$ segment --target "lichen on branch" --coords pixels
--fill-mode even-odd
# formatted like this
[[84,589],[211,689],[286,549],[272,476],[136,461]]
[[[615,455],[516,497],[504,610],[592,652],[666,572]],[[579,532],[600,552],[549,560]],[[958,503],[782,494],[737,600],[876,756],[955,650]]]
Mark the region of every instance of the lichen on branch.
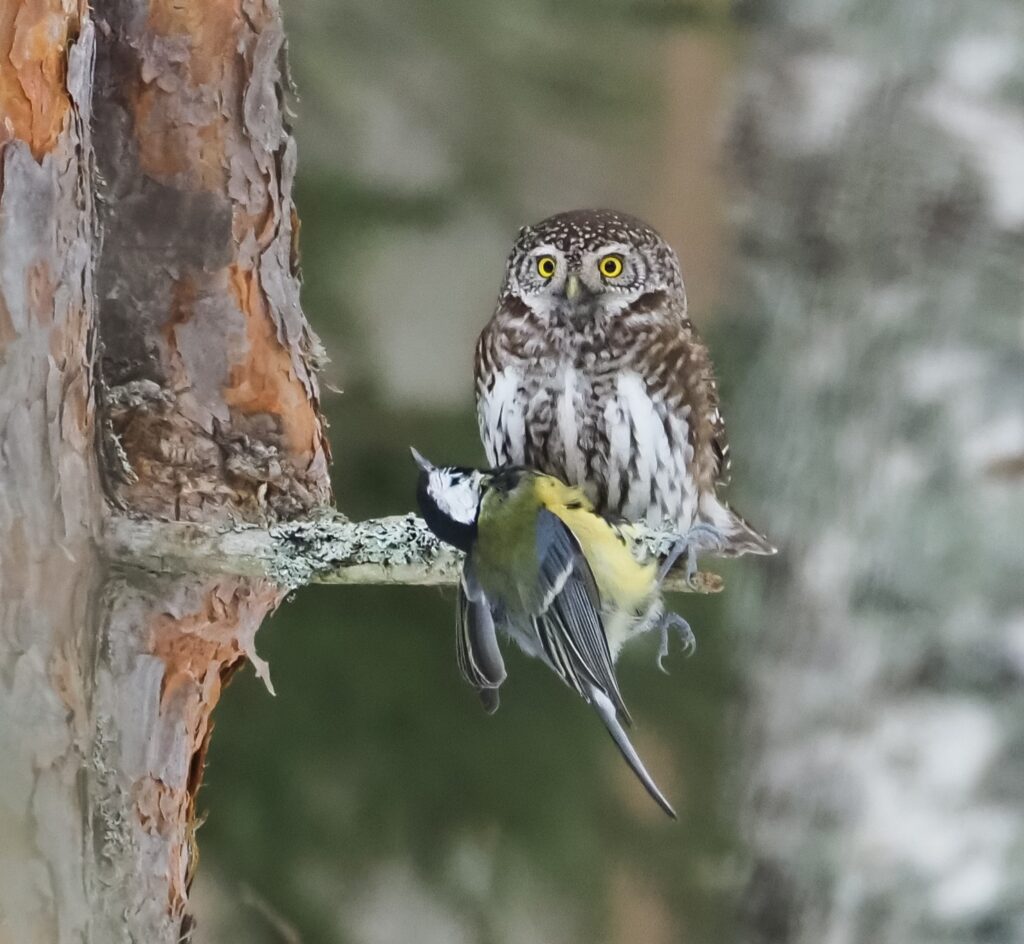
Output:
[[[311,583],[330,584],[450,585],[456,583],[463,555],[437,539],[422,519],[412,514],[353,522],[334,512],[315,517],[262,527],[243,525],[212,527],[194,523],[122,516],[111,517],[107,529],[107,548],[111,558],[119,564],[156,572],[204,572],[268,578],[291,590]],[[673,573],[666,582],[667,590],[712,593],[722,589],[721,577],[712,573],[699,571],[691,588],[682,574]],[[676,538],[672,534],[637,527],[637,543],[648,554],[662,559]]]

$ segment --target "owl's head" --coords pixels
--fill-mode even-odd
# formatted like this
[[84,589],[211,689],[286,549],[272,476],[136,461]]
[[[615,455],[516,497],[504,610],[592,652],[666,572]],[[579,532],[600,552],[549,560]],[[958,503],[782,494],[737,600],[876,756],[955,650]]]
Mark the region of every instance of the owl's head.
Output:
[[504,293],[516,297],[537,314],[548,317],[561,315],[572,319],[619,314],[647,295],[663,292],[673,311],[685,313],[685,292],[676,254],[655,230],[638,219],[610,210],[579,210],[557,214],[520,231],[508,261]]

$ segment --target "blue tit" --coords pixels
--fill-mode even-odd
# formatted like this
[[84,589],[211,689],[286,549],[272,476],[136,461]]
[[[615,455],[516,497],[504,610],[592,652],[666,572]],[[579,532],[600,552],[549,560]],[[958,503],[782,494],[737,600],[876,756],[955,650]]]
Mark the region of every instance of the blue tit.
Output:
[[464,677],[478,692],[488,712],[498,708],[498,690],[507,675],[496,632],[511,637],[526,654],[540,659],[596,710],[627,763],[656,802],[674,819],[676,814],[647,771],[626,734],[622,722],[632,724],[616,679],[614,665],[625,641],[652,628],[662,631],[661,659],[667,652],[668,629],[678,628],[688,649],[694,646],[689,624],[676,614],[665,612],[661,596],[661,580],[687,547],[681,540],[660,568],[655,561],[640,562],[633,554],[626,530],[597,514],[582,492],[553,477],[520,467],[486,470],[434,466],[413,450],[420,472],[417,500],[428,526],[441,539],[466,553],[456,614],[458,664]]

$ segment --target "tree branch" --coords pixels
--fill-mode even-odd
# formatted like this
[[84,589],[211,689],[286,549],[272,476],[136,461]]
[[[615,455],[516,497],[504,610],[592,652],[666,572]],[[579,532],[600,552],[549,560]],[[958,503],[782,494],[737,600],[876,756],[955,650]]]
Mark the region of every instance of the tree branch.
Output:
[[[122,565],[163,573],[207,572],[246,577],[266,577],[291,590],[309,584],[368,584],[451,585],[456,582],[463,555],[438,540],[421,519],[412,514],[352,522],[337,514],[328,513],[323,516],[262,527],[240,524],[225,528],[119,515],[110,518],[106,530],[107,550],[112,560]],[[700,571],[691,589],[681,574],[672,574],[666,582],[666,590],[711,593],[722,590],[722,579],[716,574]],[[646,553],[662,558],[675,539],[675,534],[638,528],[638,542]]]

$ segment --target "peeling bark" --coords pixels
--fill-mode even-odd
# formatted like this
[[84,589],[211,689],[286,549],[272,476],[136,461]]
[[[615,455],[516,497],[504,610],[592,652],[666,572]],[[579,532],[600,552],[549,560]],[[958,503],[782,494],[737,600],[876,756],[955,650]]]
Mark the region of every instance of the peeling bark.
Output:
[[83,941],[89,925],[90,869],[82,850],[88,845],[88,811],[81,794],[83,764],[90,751],[89,671],[94,611],[103,575],[97,549],[101,506],[94,449],[90,346],[93,322],[89,118],[93,33],[76,3],[4,4],[0,14],[0,142],[3,169],[0,193],[0,700],[0,938],[18,943]]
[[284,35],[276,2],[192,2],[109,0],[94,6],[100,35],[96,76],[96,133],[104,241],[97,279],[106,418],[128,461],[111,485],[115,500],[136,512],[184,521],[269,520],[292,517],[330,501],[327,446],[319,413],[315,367],[323,352],[300,309],[295,243],[296,221],[291,195],[296,163],[295,144],[284,121]]
[[[276,3],[184,3],[114,1],[95,4],[98,41],[95,84],[97,160],[103,244],[96,275],[100,340],[100,412],[105,431],[106,484],[112,502],[132,514],[206,525],[277,521],[313,511],[330,500],[327,455],[314,369],[321,350],[300,309],[291,190],[296,150],[283,118],[284,83],[283,32]],[[204,575],[185,558],[174,576],[122,571],[104,587],[94,691],[95,731],[89,805],[99,813],[99,890],[93,905],[98,940],[172,941],[188,931],[187,896],[195,861],[195,806],[215,707],[224,681],[246,657],[265,675],[253,648],[256,629],[285,593],[283,584],[257,577]]]
[[[216,574],[178,558],[175,573],[160,575],[122,569],[108,575],[101,542],[104,493],[122,512],[211,528],[244,522],[266,524],[315,511],[331,499],[315,375],[320,346],[299,309],[292,186],[296,149],[284,121],[283,33],[276,3],[99,2],[90,13],[77,3],[27,0],[0,8],[0,128],[3,168],[0,214],[0,751],[0,928],[16,941],[173,942],[188,933],[187,894],[195,862],[195,805],[216,705],[225,679],[247,658],[267,677],[253,649],[256,630],[286,590],[273,576]],[[98,146],[94,170],[90,126]]]
[[169,576],[142,578],[133,574],[131,579],[116,577],[105,585],[98,645],[102,653],[93,678],[94,746],[91,764],[89,803],[93,811],[98,875],[92,900],[93,939],[99,942],[127,940],[176,941],[191,927],[187,912],[188,891],[196,865],[196,797],[201,781],[211,729],[211,714],[219,699],[224,682],[247,657],[270,686],[266,666],[254,653],[254,636],[265,615],[279,603],[282,591],[269,581]]

